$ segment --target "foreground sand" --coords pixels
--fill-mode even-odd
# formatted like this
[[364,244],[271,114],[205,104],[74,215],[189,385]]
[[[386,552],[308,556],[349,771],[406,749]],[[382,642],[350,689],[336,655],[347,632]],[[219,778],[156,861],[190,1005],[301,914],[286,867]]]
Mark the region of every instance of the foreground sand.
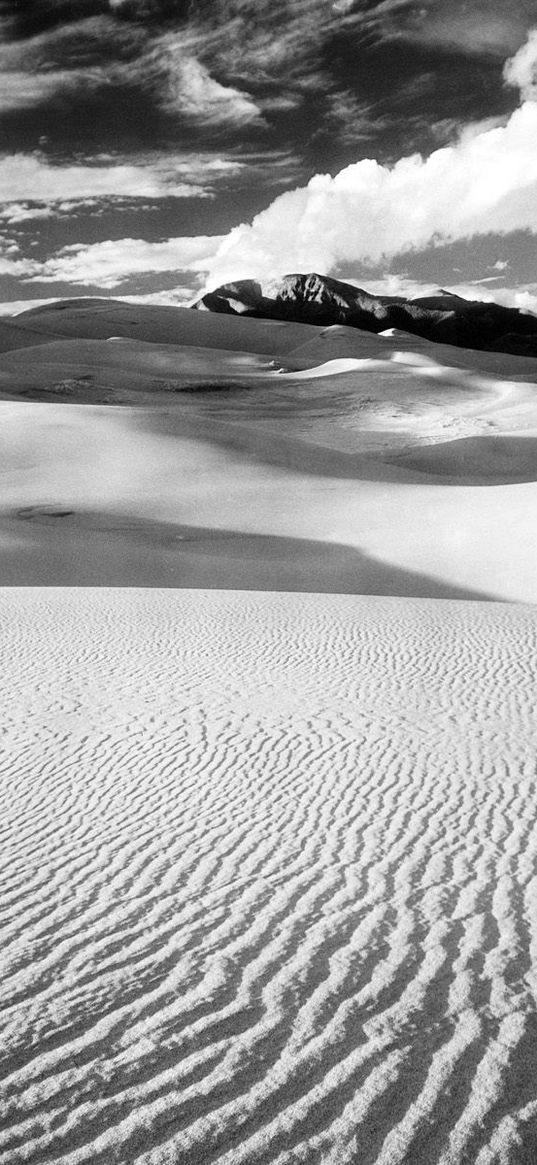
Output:
[[537,989],[535,756],[536,607],[519,605],[316,595],[151,590],[15,589],[0,591],[4,741],[2,847],[4,925],[2,993],[3,1161],[8,1165],[165,1165],[296,1165],[529,1165],[537,1159]]

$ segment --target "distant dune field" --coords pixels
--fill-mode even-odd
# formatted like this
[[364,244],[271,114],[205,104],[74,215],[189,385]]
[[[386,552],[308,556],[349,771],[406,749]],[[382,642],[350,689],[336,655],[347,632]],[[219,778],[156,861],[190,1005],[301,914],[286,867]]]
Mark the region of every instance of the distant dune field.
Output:
[[1,1050],[3,1115],[0,1148],[4,1165],[176,1165],[289,1165],[300,1162],[330,1165],[530,1165],[537,1153],[536,1053],[535,701],[537,617],[535,606],[342,596],[193,591],[15,588],[1,591],[3,741],[1,862],[3,899]]
[[44,307],[4,320],[6,345],[0,370],[0,447],[3,481],[0,515],[0,585],[134,585],[219,587],[537,601],[537,359],[456,348],[397,332],[379,336],[340,326],[326,328],[172,308],[142,307],[102,300]]

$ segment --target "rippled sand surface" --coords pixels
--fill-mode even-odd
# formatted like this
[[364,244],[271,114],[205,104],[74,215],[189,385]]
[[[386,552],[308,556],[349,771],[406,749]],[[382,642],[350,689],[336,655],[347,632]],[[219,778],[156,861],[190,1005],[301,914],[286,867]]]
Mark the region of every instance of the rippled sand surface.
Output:
[[16,588],[0,591],[3,810],[0,855],[3,894],[1,1050],[3,1115],[0,1148],[4,1165],[209,1165],[359,1165],[526,1165],[537,1160],[536,1042],[537,883],[536,870],[535,725],[537,608],[523,605],[331,595],[202,591]]

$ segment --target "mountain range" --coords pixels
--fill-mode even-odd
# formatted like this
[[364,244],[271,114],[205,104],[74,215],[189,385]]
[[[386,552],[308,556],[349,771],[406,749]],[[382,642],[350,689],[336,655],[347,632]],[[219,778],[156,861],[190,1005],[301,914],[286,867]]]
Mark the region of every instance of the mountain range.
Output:
[[395,329],[418,335],[434,342],[481,350],[506,352],[517,355],[537,356],[537,316],[493,303],[467,300],[449,291],[441,290],[436,294],[412,299],[401,296],[377,296],[351,284],[315,273],[289,275],[263,284],[251,279],[227,283],[202,296],[192,307],[197,310],[326,326],[343,325],[377,333]]

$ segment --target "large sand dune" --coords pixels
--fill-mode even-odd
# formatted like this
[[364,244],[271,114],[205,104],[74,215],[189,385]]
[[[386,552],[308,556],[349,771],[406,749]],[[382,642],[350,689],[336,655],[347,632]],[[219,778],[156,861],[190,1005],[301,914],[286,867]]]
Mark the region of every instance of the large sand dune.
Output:
[[2,1161],[7,1165],[297,1165],[532,1165],[537,1157],[535,704],[537,615],[535,607],[334,596],[142,590],[25,590],[0,592],[3,668],[2,865],[4,925],[2,951]]
[[501,354],[465,351],[402,334],[378,336],[343,327],[328,328],[100,301],[43,308],[17,316],[6,325],[40,329],[39,342],[5,352],[0,366],[0,438],[3,474],[0,513],[0,584],[201,586],[531,600],[537,600],[537,360]]
[[86,300],[72,304],[68,301],[33,309],[2,321],[3,326],[12,325],[39,333],[44,339],[69,338],[102,339],[114,335],[164,344],[246,349],[252,352],[285,351],[304,341],[304,336],[317,334],[321,329],[304,324],[214,315],[176,307],[144,305],[140,306],[113,300]]
[[534,521],[535,481],[512,485],[512,463],[506,485],[492,464],[493,486],[480,464],[478,478],[459,482],[366,457],[221,416],[200,415],[197,404],[182,412],[86,406],[11,402],[3,404],[2,457],[1,580],[3,584],[220,586],[460,597],[494,597],[532,601],[537,593],[536,533]]

